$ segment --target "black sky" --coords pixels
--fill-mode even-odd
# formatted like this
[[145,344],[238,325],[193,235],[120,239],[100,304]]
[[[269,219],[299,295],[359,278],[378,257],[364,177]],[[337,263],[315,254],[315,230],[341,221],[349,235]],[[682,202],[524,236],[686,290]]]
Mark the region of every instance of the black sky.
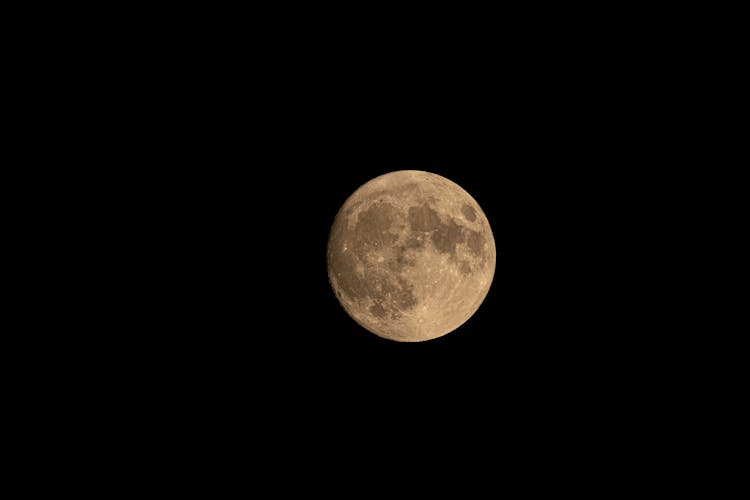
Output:
[[[293,497],[343,489],[345,498],[404,493],[400,480],[416,485],[418,498],[455,481],[462,499],[506,493],[515,478],[526,491],[605,488],[655,491],[649,483],[692,485],[710,465],[724,469],[719,485],[738,472],[747,475],[747,349],[738,348],[744,329],[728,320],[741,301],[741,266],[726,257],[739,248],[743,225],[734,222],[746,188],[731,175],[747,163],[744,151],[721,158],[742,135],[742,99],[730,90],[741,85],[740,31],[727,26],[732,13],[713,18],[690,9],[589,9],[532,7],[532,16],[472,11],[465,18],[429,19],[437,4],[409,20],[404,9],[356,12],[348,6],[257,4],[212,9],[208,5],[151,6],[56,20],[11,39],[17,70],[7,100],[24,112],[9,119],[10,137],[25,137],[18,169],[30,178],[28,185],[5,183],[20,202],[7,204],[9,224],[25,227],[21,238],[9,231],[6,243],[30,248],[28,262],[8,260],[8,269],[27,276],[23,287],[8,292],[24,305],[22,337],[33,347],[26,353],[12,349],[15,329],[8,326],[10,371],[9,413],[29,419],[25,427],[9,427],[25,444],[17,465],[28,455],[84,485],[140,486],[139,478],[173,488],[205,482],[214,497],[221,486],[263,493],[288,489]],[[395,343],[368,333],[346,314],[330,288],[326,267],[326,241],[337,211],[352,192],[378,175],[401,169],[427,170],[455,181],[475,198],[491,223],[497,249],[496,271],[488,295],[474,315],[454,332],[424,343]],[[26,223],[24,211],[42,214]]]
[[[611,240],[612,227],[622,223],[622,212],[611,213],[612,200],[623,196],[618,176],[626,166],[621,138],[627,96],[608,84],[607,68],[549,57],[531,62],[507,55],[486,53],[473,59],[462,53],[349,53],[344,50],[334,54],[302,53],[250,81],[221,73],[225,83],[210,85],[215,99],[204,102],[191,120],[205,136],[183,140],[195,165],[210,161],[210,167],[188,167],[179,175],[190,189],[184,193],[199,231],[196,258],[204,259],[194,285],[210,302],[192,313],[215,333],[205,349],[209,365],[244,379],[248,365],[260,368],[253,385],[275,396],[283,414],[368,415],[385,422],[477,422],[548,426],[550,418],[581,429],[595,420],[603,425],[621,411],[617,402],[639,377],[630,361],[633,337],[623,335],[622,299],[623,251]],[[496,273],[490,293],[478,312],[459,331],[425,344],[397,344],[374,337],[349,318],[337,302],[326,279],[325,254],[328,231],[338,208],[358,186],[378,175],[398,169],[423,169],[448,177],[466,189],[483,206],[494,232],[498,253]]]
[[[171,354],[180,382],[176,396],[213,409],[212,417],[235,431],[246,421],[263,422],[253,428],[303,440],[342,437],[356,441],[385,430],[429,431],[437,441],[493,443],[527,459],[539,452],[562,460],[571,455],[614,458],[639,450],[647,436],[670,432],[670,401],[684,397],[686,387],[675,383],[670,354],[676,335],[649,321],[654,289],[639,279],[643,251],[651,244],[632,222],[641,202],[631,190],[634,175],[649,181],[641,167],[656,153],[660,114],[647,107],[653,90],[619,47],[525,46],[523,50],[364,50],[314,45],[283,51],[284,57],[260,55],[237,64],[237,52],[215,53],[185,66],[203,69],[186,91],[171,87],[165,108],[176,128],[161,138],[184,158],[153,181],[170,194],[159,234],[175,244],[162,256],[173,297],[165,302],[183,326],[159,341],[156,351]],[[328,283],[325,258],[328,232],[339,207],[354,190],[377,175],[400,169],[427,170],[447,177],[465,188],[483,208],[493,229],[498,253],[495,277],[488,296],[475,315],[455,332],[430,342],[405,345],[381,339],[359,327],[340,307]],[[653,454],[664,451],[660,444],[650,444]]]

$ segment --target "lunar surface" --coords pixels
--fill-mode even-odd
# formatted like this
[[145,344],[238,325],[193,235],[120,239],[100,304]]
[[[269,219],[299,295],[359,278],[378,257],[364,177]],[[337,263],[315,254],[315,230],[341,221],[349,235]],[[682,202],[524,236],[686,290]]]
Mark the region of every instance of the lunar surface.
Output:
[[372,333],[387,339],[403,342],[418,342],[437,338],[456,330],[476,312],[488,294],[495,271],[496,248],[489,222],[475,199],[453,181],[433,173],[416,170],[394,171],[374,178],[357,189],[344,203],[334,218],[327,246],[327,265],[330,284],[343,309],[360,325]]

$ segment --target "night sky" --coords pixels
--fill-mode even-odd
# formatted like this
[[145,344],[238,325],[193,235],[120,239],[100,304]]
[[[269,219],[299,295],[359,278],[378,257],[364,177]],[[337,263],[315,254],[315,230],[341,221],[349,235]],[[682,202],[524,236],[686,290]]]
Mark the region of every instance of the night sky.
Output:
[[[63,14],[42,9],[9,44],[9,117],[7,175],[7,245],[28,252],[27,260],[6,259],[8,271],[25,277],[9,283],[8,319],[22,318],[20,335],[30,348],[15,350],[15,322],[7,321],[8,409],[11,465],[46,484],[176,491],[181,486],[195,497],[201,482],[212,499],[224,488],[250,496],[331,497],[338,491],[344,499],[451,496],[468,499],[506,496],[515,481],[529,498],[546,486],[556,496],[605,487],[636,498],[695,483],[710,466],[723,470],[704,498],[731,498],[714,490],[750,469],[746,332],[730,313],[742,310],[741,239],[747,184],[735,180],[747,165],[742,105],[747,100],[741,70],[746,29],[731,29],[732,12],[719,17],[689,9],[591,9],[562,4],[556,9],[532,4],[533,16],[471,11],[465,19],[429,19],[437,3],[407,19],[405,6],[337,5],[256,2],[233,5],[167,5],[82,13],[67,6]],[[328,281],[326,254],[329,232],[340,207],[356,189],[381,174],[412,169],[437,173],[464,188],[482,207],[493,232],[498,257],[490,291],[474,315],[448,335],[417,344],[381,339],[356,323],[339,303]]]
[[[204,416],[220,432],[274,436],[278,439],[358,442],[394,432],[427,435],[436,443],[479,443],[522,461],[541,455],[563,461],[577,455],[593,466],[599,456],[614,460],[644,448],[649,437],[672,428],[671,400],[685,397],[686,387],[675,383],[674,364],[668,363],[675,335],[648,321],[653,289],[638,276],[649,241],[632,222],[640,201],[630,190],[635,165],[652,151],[655,126],[644,114],[644,91],[611,53],[573,57],[549,47],[529,58],[512,51],[364,51],[315,46],[286,51],[285,58],[252,59],[245,66],[232,66],[232,57],[207,57],[203,65],[215,71],[185,97],[203,95],[186,108],[175,104],[179,132],[168,138],[185,157],[162,182],[170,188],[169,206],[159,234],[168,236],[172,253],[163,255],[174,296],[166,300],[183,327],[166,334],[157,351],[170,353],[174,398]],[[354,190],[377,175],[400,169],[426,170],[452,179],[476,199],[490,220],[497,248],[496,272],[488,296],[473,317],[447,336],[423,343],[395,343],[368,333],[346,314],[330,288],[326,270],[326,242],[337,210]],[[665,450],[651,441],[651,457]]]

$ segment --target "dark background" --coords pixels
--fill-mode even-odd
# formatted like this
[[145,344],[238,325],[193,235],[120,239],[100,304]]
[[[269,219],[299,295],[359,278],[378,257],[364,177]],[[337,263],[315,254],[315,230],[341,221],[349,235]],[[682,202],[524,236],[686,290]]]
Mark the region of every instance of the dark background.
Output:
[[[438,486],[458,478],[462,491],[479,481],[501,489],[509,476],[536,487],[599,479],[614,487],[679,472],[717,464],[729,475],[747,464],[746,429],[737,433],[746,381],[740,327],[728,325],[706,304],[728,288],[700,280],[721,277],[741,283],[734,268],[721,266],[729,252],[716,223],[737,207],[711,212],[713,194],[739,206],[742,195],[729,195],[732,175],[714,176],[717,166],[743,164],[718,154],[739,137],[738,107],[726,88],[741,81],[732,52],[739,29],[714,38],[695,20],[679,21],[678,12],[578,13],[536,12],[523,20],[507,14],[438,23],[423,17],[405,29],[415,38],[406,42],[373,15],[322,11],[312,17],[295,7],[274,17],[182,7],[78,17],[86,29],[54,20],[61,34],[37,41],[38,51],[15,77],[28,86],[29,98],[13,95],[25,118],[11,127],[28,139],[30,192],[20,211],[51,193],[39,225],[28,223],[28,232],[44,239],[30,255],[42,279],[28,278],[27,286],[58,305],[33,304],[28,317],[51,320],[52,326],[30,336],[32,361],[12,377],[39,376],[41,391],[25,390],[42,442],[49,431],[70,441],[57,449],[66,464],[88,438],[93,461],[110,470],[112,453],[126,461],[121,473],[162,477],[170,487],[212,477],[248,478],[248,488],[266,480],[274,487],[309,487],[305,472],[324,485],[348,485],[355,470],[355,497],[394,476]],[[441,174],[465,188],[480,204],[492,225],[498,252],[496,273],[488,296],[475,315],[457,330],[430,343],[398,344],[370,335],[345,314],[329,287],[325,258],[328,233],[338,208],[357,187],[378,175],[398,169],[422,169]],[[718,250],[716,258],[703,254],[701,244]],[[738,305],[737,293],[721,309]]]
[[[353,423],[366,433],[383,426],[406,429],[427,426],[445,433],[476,432],[501,441],[589,440],[595,446],[599,435],[626,435],[643,417],[631,402],[655,396],[642,374],[651,361],[642,333],[628,330],[629,313],[640,307],[637,288],[627,279],[626,218],[628,207],[622,205],[630,145],[647,127],[632,122],[638,98],[610,67],[546,51],[534,59],[509,52],[471,54],[459,51],[321,51],[317,49],[262,68],[266,73],[251,83],[244,72],[218,71],[210,88],[212,99],[200,99],[188,122],[199,131],[177,139],[189,151],[174,190],[186,199],[190,258],[184,286],[197,294],[184,305],[189,329],[203,328],[190,349],[206,367],[196,378],[209,374],[223,388],[213,395],[219,400],[238,391],[246,399],[258,398],[257,406],[237,409],[304,427],[313,423]],[[482,206],[493,228],[498,254],[492,289],[477,313],[457,331],[429,343],[403,344],[385,341],[360,328],[340,307],[328,283],[325,258],[328,232],[339,207],[356,188],[377,175],[400,169],[422,169],[442,175],[464,187]]]
[[[658,237],[669,226],[652,214],[652,185],[672,153],[674,126],[688,111],[674,104],[674,81],[668,77],[673,59],[652,48],[646,57],[626,44],[579,42],[498,44],[469,49],[426,45],[417,48],[349,47],[340,42],[265,46],[251,52],[232,48],[231,32],[207,45],[155,58],[154,73],[168,75],[148,87],[149,102],[156,102],[139,132],[142,141],[157,143],[159,169],[142,168],[159,209],[149,215],[152,240],[147,259],[159,270],[149,281],[147,309],[157,313],[146,363],[160,372],[148,390],[155,404],[203,429],[194,439],[257,443],[267,438],[314,459],[314,450],[335,448],[343,459],[376,453],[408,454],[413,442],[421,458],[442,457],[444,446],[459,446],[451,461],[485,450],[496,455],[492,463],[592,469],[646,462],[654,470],[686,446],[684,415],[693,410],[692,391],[707,390],[694,363],[695,339],[670,325],[666,309],[664,261]],[[404,344],[381,339],[359,327],[340,307],[328,283],[325,258],[328,232],[338,209],[353,191],[375,176],[399,169],[427,170],[449,178],[467,190],[485,211],[494,232],[498,255],[493,286],[477,313],[456,331],[428,343]]]

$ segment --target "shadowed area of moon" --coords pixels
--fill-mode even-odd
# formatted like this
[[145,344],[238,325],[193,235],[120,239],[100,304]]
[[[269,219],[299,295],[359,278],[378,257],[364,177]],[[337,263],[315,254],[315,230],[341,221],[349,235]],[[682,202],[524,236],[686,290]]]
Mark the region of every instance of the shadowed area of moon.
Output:
[[344,309],[358,324],[378,336],[396,341],[413,342],[433,339],[451,332],[467,321],[477,310],[487,295],[494,275],[496,254],[495,243],[488,220],[476,201],[460,186],[442,176],[419,170],[403,170],[389,173],[375,178],[358,188],[345,202],[335,217],[328,240],[327,261],[329,279],[334,292]]

